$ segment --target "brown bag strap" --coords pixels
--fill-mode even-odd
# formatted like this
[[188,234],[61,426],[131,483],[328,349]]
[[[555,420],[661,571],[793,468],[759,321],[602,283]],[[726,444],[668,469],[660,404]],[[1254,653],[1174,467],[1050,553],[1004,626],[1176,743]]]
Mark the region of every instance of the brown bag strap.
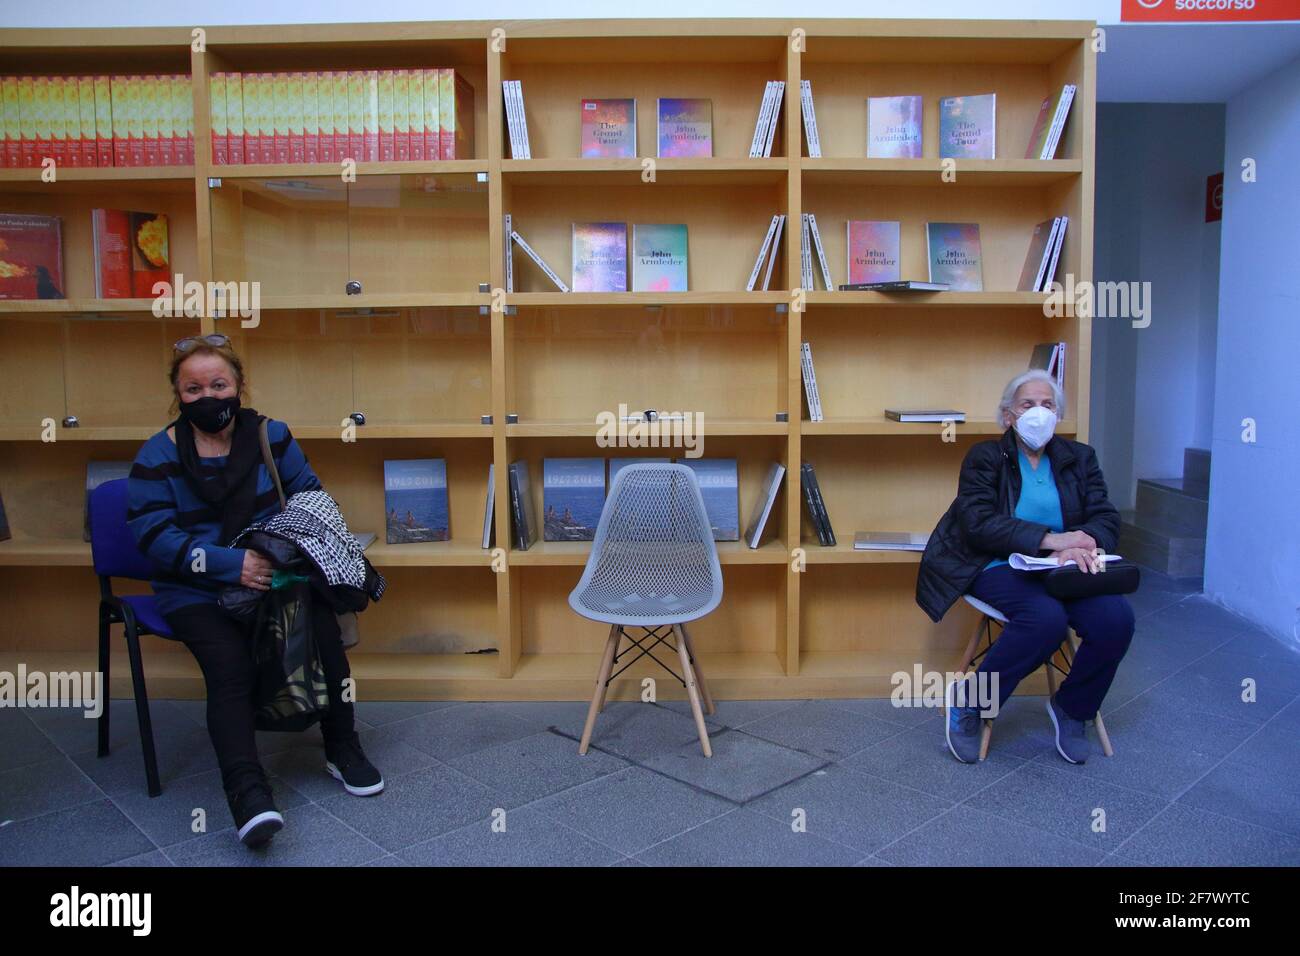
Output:
[[286,505],[286,500],[281,481],[273,456],[269,439],[268,425],[269,419],[263,418],[259,425],[259,438],[264,462],[275,486],[282,511]]

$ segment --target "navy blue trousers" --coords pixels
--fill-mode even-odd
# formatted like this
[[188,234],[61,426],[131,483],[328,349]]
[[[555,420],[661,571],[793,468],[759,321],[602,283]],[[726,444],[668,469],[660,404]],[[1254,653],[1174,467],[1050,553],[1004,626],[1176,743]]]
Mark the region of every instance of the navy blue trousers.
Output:
[[983,570],[969,589],[970,594],[1000,611],[1009,620],[977,669],[984,674],[998,673],[1000,706],[1005,703],[1021,680],[1042,665],[1061,645],[1072,626],[1081,642],[1068,676],[1059,686],[1056,702],[1067,715],[1079,720],[1092,720],[1110,687],[1121,659],[1125,654],[1133,637],[1135,618],[1131,605],[1123,595],[1104,595],[1063,602],[1046,593],[1041,572],[1020,572],[1004,564]]

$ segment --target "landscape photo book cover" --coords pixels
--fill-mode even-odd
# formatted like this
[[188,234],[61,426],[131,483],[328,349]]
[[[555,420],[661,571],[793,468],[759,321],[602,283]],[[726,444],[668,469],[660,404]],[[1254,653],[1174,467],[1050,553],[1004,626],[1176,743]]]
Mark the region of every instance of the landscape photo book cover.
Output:
[[385,460],[384,465],[384,480],[387,544],[401,544],[446,541],[449,537],[447,473],[445,459],[415,459],[411,460]]

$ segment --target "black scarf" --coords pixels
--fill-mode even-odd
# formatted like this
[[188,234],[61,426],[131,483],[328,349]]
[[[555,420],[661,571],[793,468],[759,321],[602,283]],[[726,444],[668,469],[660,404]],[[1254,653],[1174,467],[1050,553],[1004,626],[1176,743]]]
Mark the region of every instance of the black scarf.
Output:
[[251,523],[255,515],[258,466],[262,459],[259,429],[262,417],[254,409],[242,408],[237,411],[232,436],[231,449],[224,467],[215,469],[201,465],[196,448],[193,428],[184,417],[179,417],[173,424],[180,464],[191,486],[202,499],[219,510],[222,522],[221,543],[226,544]]

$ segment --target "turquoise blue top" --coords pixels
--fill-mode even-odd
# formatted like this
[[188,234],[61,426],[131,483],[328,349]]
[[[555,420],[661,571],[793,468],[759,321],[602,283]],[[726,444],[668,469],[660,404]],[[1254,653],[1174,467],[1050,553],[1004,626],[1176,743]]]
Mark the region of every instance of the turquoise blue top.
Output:
[[[1017,518],[1047,526],[1055,533],[1063,532],[1063,518],[1059,496],[1049,458],[1046,454],[1041,455],[1037,469],[1033,467],[1022,449],[1018,448],[1019,464],[1021,475],[1021,490],[1014,513]],[[985,569],[1009,563],[1004,559],[995,559],[986,564]]]

